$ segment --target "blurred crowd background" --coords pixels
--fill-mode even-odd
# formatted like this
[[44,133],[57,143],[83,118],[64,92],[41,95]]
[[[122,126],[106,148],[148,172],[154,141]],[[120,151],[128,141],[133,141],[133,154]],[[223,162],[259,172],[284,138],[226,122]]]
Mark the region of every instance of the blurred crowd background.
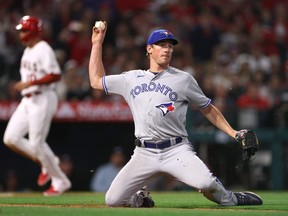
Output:
[[[20,99],[20,95],[12,89],[13,85],[19,78],[19,63],[24,48],[19,41],[15,26],[23,15],[32,15],[40,17],[44,22],[44,39],[49,42],[55,51],[58,60],[63,72],[63,77],[57,90],[61,101],[101,100],[123,100],[118,97],[106,96],[101,93],[90,88],[88,76],[88,64],[91,46],[91,30],[96,20],[105,20],[108,24],[108,29],[105,40],[103,58],[107,74],[118,74],[129,69],[148,69],[148,64],[145,47],[147,38],[152,31],[159,28],[164,28],[170,30],[180,42],[174,49],[173,59],[170,65],[191,73],[196,78],[203,91],[224,114],[233,126],[238,130],[244,127],[255,128],[287,128],[288,120],[288,65],[287,61],[288,31],[288,0],[283,0],[171,0],[6,0],[0,2],[0,101]],[[194,114],[192,106],[193,129],[208,128],[209,124],[198,114]]]
[[[192,73],[196,78],[206,94],[213,99],[214,103],[224,111],[229,110],[235,106],[242,107],[252,106],[261,111],[273,110],[286,99],[288,72],[285,68],[287,57],[288,30],[288,20],[286,10],[288,6],[288,1],[284,0],[271,1],[267,0],[221,0],[217,1],[209,0],[103,0],[8,0],[1,1],[0,26],[0,65],[1,87],[0,100],[17,100],[19,96],[11,87],[15,81],[19,79],[19,63],[23,48],[19,41],[15,26],[23,15],[29,14],[40,17],[44,22],[44,39],[49,42],[56,52],[57,57],[62,68],[64,76],[58,90],[61,100],[72,100],[103,99],[101,93],[92,91],[89,85],[87,67],[91,45],[91,30],[96,20],[106,20],[108,24],[108,30],[104,46],[104,61],[107,74],[117,74],[130,69],[140,68],[147,69],[147,61],[145,48],[147,38],[153,29],[160,28],[165,28],[171,31],[180,40],[180,44],[175,47],[174,56],[171,65]],[[270,121],[266,126],[273,126]]]

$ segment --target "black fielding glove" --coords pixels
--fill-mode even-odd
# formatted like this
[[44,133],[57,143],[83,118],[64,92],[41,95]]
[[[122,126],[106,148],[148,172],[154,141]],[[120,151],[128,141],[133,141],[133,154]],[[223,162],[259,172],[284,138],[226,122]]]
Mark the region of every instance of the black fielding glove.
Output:
[[241,130],[236,134],[235,139],[240,143],[242,150],[242,157],[243,161],[246,161],[250,162],[251,160],[251,156],[254,156],[257,151],[259,150],[259,145],[258,138],[256,134],[253,130],[246,129],[242,129],[244,130]]

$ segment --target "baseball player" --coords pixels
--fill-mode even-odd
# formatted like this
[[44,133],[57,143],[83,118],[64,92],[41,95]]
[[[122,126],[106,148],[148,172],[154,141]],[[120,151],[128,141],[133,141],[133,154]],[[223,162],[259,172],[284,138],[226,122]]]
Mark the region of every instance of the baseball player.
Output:
[[[58,99],[54,89],[55,87],[55,82],[59,81],[61,77],[61,72],[54,53],[52,49],[48,43],[41,39],[41,34],[43,27],[43,23],[39,18],[31,16],[23,16],[16,27],[16,29],[19,33],[20,40],[26,47],[22,56],[20,69],[21,81],[17,82],[15,86],[16,90],[20,91],[23,97],[8,123],[4,136],[4,142],[7,147],[19,154],[28,158],[37,163],[41,166],[41,172],[38,178],[37,182],[39,186],[45,185],[51,178],[51,185],[49,189],[44,192],[44,196],[53,196],[60,195],[71,187],[70,181],[62,171],[59,166],[59,161],[45,141],[48,134],[53,116],[56,111],[58,103]],[[28,133],[29,139],[25,138]]]
[[180,181],[200,191],[208,199],[222,206],[245,205],[262,205],[262,199],[257,195],[251,192],[233,192],[226,189],[199,158],[188,139],[188,135],[185,129],[186,115],[188,103],[196,104],[203,115],[214,125],[229,135],[234,138],[238,131],[234,130],[228,123],[220,112],[203,93],[196,81],[191,75],[169,65],[172,55],[174,45],[178,44],[178,40],[168,30],[162,29],[153,31],[147,41],[146,51],[150,62],[150,68],[146,70],[133,70],[124,72],[118,75],[105,76],[105,71],[102,60],[102,44],[104,40],[107,27],[103,30],[93,26],[91,55],[89,65],[89,74],[91,86],[96,89],[103,90],[108,94],[118,94],[123,96],[130,107],[134,118],[136,140],[134,152],[130,160],[121,170],[115,178],[106,194],[105,198],[107,206],[154,207],[154,202],[149,194],[149,189],[145,186],[149,179],[160,173],[168,173]]

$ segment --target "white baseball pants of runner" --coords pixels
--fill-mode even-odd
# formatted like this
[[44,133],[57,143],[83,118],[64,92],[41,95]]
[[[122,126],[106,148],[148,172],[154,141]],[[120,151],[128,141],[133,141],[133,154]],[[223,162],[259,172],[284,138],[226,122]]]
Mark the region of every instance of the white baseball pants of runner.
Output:
[[196,154],[191,144],[187,140],[181,143],[163,150],[143,148],[141,147],[136,147],[130,161],[126,164],[113,181],[108,191],[107,191],[105,199],[108,206],[134,206],[130,198],[148,182],[150,178],[159,173],[167,173],[173,176],[178,180],[202,192],[205,197],[210,200],[224,206],[233,205],[237,205],[237,199],[231,191],[225,189],[219,180],[215,177],[204,163]]
[[[57,188],[60,183],[64,180],[67,181],[67,178],[60,168],[59,163],[54,153],[46,142],[46,139],[48,135],[52,119],[56,111],[58,103],[58,99],[56,93],[53,91],[45,91],[40,94],[29,97],[23,97],[22,99],[9,121],[4,136],[4,142],[8,147],[9,145],[23,152],[31,158],[40,162],[42,167],[46,170],[52,180],[52,185]],[[29,139],[25,138],[25,137],[28,132]]]

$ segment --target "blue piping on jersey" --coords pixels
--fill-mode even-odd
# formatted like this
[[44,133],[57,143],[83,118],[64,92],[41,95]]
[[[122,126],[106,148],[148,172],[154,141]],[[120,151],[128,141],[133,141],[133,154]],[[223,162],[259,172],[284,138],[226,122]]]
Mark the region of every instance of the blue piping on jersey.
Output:
[[105,79],[105,76],[103,76],[102,79],[102,83],[104,90],[106,94],[107,96],[108,94],[108,92]]
[[207,103],[199,108],[203,109],[209,106],[211,102],[211,99],[209,99]]

